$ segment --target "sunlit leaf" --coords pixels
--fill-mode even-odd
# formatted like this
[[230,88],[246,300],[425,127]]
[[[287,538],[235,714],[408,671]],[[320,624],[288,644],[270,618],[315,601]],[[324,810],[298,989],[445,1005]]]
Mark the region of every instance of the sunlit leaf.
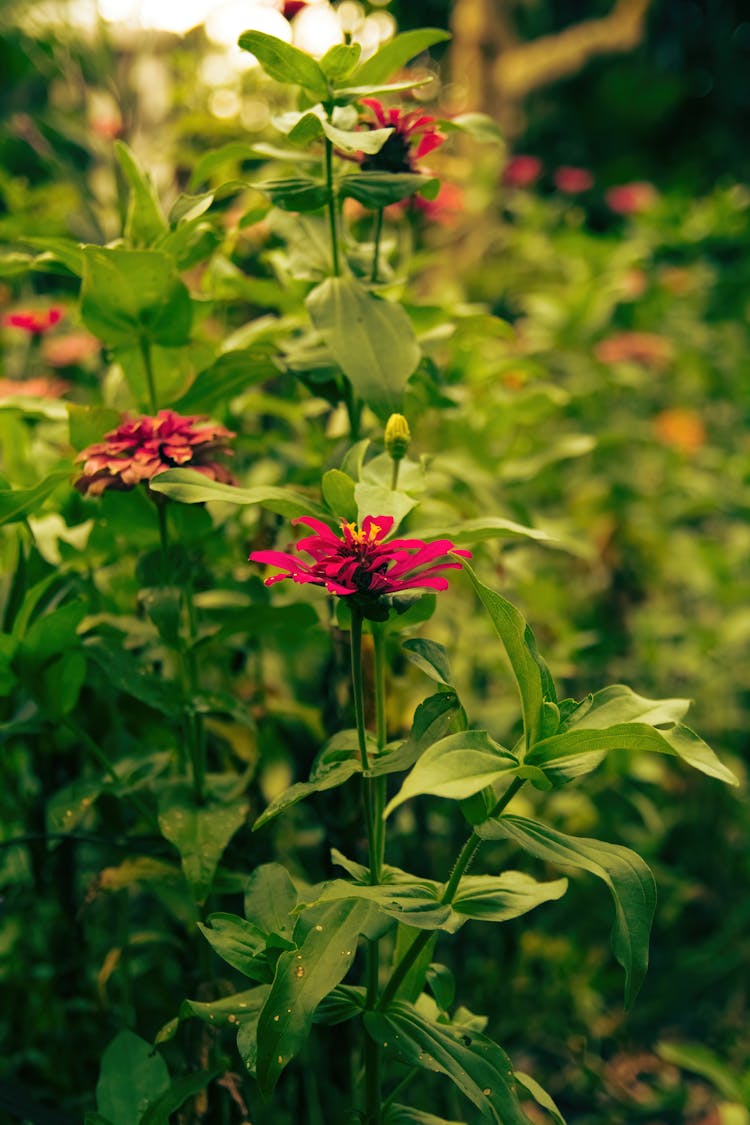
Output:
[[453,800],[460,800],[470,796],[503,777],[518,766],[518,759],[497,743],[485,731],[471,730],[447,736],[435,743],[422,754],[405,780],[399,792],[386,806],[385,815],[389,816],[398,806],[417,795],[429,794]]
[[317,503],[287,488],[272,486],[258,486],[248,490],[211,480],[194,470],[186,469],[172,469],[152,479],[150,486],[153,491],[160,492],[184,503],[195,503],[218,501],[241,505],[257,504],[281,515],[291,517],[310,515],[324,519],[328,518],[328,513]]
[[450,38],[450,34],[442,29],[430,28],[423,28],[400,33],[361,64],[352,75],[352,79],[358,86],[382,82],[406,65],[409,61],[435,44],[446,41]]
[[260,31],[248,30],[239,36],[239,46],[254,55],[268,75],[281,83],[301,86],[319,98],[326,98],[329,92],[327,78],[320,65],[310,55],[278,38]]

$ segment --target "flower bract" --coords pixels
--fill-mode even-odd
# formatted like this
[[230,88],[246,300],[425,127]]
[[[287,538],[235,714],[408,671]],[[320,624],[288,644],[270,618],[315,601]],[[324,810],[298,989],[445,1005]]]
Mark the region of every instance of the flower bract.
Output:
[[[387,539],[394,522],[391,516],[365,516],[361,526],[343,521],[340,536],[322,522],[311,517],[301,517],[292,522],[307,525],[314,533],[299,540],[295,546],[296,553],[267,550],[252,552],[250,561],[278,567],[281,572],[265,579],[267,586],[289,578],[298,583],[308,583],[325,587],[329,592],[344,597],[354,597],[360,605],[372,605],[384,596],[422,589],[445,590],[449,584],[441,570],[461,568],[457,557],[472,557],[470,552],[455,548],[450,540],[442,539],[429,543],[416,539]],[[298,557],[300,553],[309,556],[309,562]]]
[[154,417],[127,418],[114,430],[106,434],[103,441],[93,444],[80,453],[76,460],[83,463],[82,475],[76,482],[76,488],[84,494],[99,495],[107,489],[128,490],[172,468],[188,466],[211,479],[230,484],[235,482],[227,468],[213,459],[217,452],[227,453],[225,442],[235,435],[222,425],[197,417],[182,416],[171,410],[162,410]]

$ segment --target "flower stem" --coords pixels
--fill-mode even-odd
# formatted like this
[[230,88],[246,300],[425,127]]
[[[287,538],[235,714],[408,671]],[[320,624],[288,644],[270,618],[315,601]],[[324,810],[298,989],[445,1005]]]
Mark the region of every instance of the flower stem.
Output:
[[392,459],[392,467],[390,487],[390,491],[395,491],[397,487],[401,462],[401,459]]
[[[395,996],[408,972],[430,940],[433,934],[429,931],[423,929],[415,938],[394,970],[377,1004],[379,1010],[384,1010]],[[439,902],[448,905],[453,901],[461,879],[472,861],[483,840],[473,830],[463,846]],[[499,816],[524,784],[524,779],[516,777],[491,811],[490,818]]]
[[384,210],[381,206],[377,212],[374,241],[374,246],[371,275],[371,283],[376,283],[378,279],[380,249],[383,226],[384,214]]
[[[193,772],[193,781],[196,801],[201,804],[205,797],[206,757],[205,732],[203,717],[197,710],[186,713],[187,722],[191,729]],[[191,700],[194,701],[200,686],[197,662],[195,654],[195,645],[197,638],[197,620],[193,597],[192,584],[188,582],[184,590],[184,594],[188,625],[188,632],[186,652],[187,676]]]
[[338,228],[333,178],[333,167],[332,163],[333,143],[326,137],[325,144],[325,170],[328,193],[328,211],[331,243],[333,276],[340,277],[340,266],[338,242]]
[[149,397],[150,408],[153,414],[157,414],[158,406],[150,342],[147,337],[143,335],[139,337],[139,345],[145,373]]

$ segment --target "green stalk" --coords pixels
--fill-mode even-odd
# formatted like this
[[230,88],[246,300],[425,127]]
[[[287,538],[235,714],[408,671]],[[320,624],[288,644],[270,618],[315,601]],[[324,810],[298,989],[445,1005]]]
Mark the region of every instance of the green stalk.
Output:
[[381,207],[377,212],[374,242],[374,246],[371,276],[371,283],[374,284],[378,281],[379,259],[384,216],[384,209]]
[[[193,712],[186,717],[192,732],[193,781],[196,801],[201,804],[205,798],[206,756],[205,731],[202,714]],[[189,691],[192,699],[197,695],[200,686],[197,662],[195,654],[195,644],[197,637],[197,621],[193,597],[192,586],[189,581],[184,590],[188,624],[188,640],[186,652],[187,675]]]
[[390,487],[390,491],[395,491],[397,487],[400,469],[401,461],[400,459],[392,459],[392,467]]
[[[401,960],[394,970],[384,990],[377,1006],[379,1010],[384,1010],[395,996],[408,972],[432,937],[431,931],[423,930],[416,937],[404,954]],[[482,842],[476,832],[472,831],[462,848],[439,902],[446,905],[453,901],[461,879],[467,870]],[[524,779],[515,778],[489,814],[490,818],[499,816],[524,784]]]
[[328,193],[328,211],[331,243],[333,274],[336,278],[340,276],[340,266],[338,242],[338,229],[334,189],[332,160],[333,154],[333,143],[326,137],[325,142],[325,170]]
[[158,407],[151,351],[151,346],[149,340],[144,336],[139,336],[139,343],[140,350],[145,372],[149,396],[150,408],[153,414],[156,414]]
[[[366,775],[369,771],[364,712],[364,692],[362,668],[362,637],[363,615],[357,607],[351,607],[351,664],[352,684],[359,749],[363,769]],[[364,1049],[365,1089],[365,1108],[367,1125],[381,1125],[381,1075],[382,1065],[380,1045],[365,1032]],[[367,827],[370,880],[373,885],[379,881],[380,871],[379,857],[382,851],[382,813],[376,818],[378,784],[380,780],[364,776],[362,790]],[[373,1010],[377,1005],[379,981],[379,946],[377,940],[368,941],[366,954],[367,1008]],[[383,693],[375,689],[379,701],[377,722],[379,737],[384,729],[384,719],[380,718],[383,707]]]

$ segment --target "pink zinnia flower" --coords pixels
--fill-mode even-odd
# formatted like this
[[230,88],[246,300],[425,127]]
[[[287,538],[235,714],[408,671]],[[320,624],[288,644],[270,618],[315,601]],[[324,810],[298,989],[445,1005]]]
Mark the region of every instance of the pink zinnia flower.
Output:
[[610,209],[617,214],[626,215],[637,214],[651,209],[658,200],[658,194],[654,186],[648,182],[634,182],[611,187],[605,194],[605,199]]
[[504,185],[521,188],[531,186],[539,179],[543,168],[541,160],[535,156],[524,154],[520,154],[511,158],[505,166],[502,178]]
[[79,454],[76,460],[84,462],[82,474],[74,486],[84,494],[99,495],[108,488],[128,490],[172,468],[188,466],[207,477],[225,483],[234,484],[234,479],[226,468],[212,459],[217,452],[229,453],[224,443],[235,435],[221,425],[195,417],[184,417],[171,410],[162,410],[154,417],[127,418],[114,430],[106,434],[103,441],[90,446]]
[[294,549],[309,556],[312,561],[307,563],[290,553],[273,550],[255,551],[249,557],[250,561],[279,567],[283,572],[265,579],[268,587],[289,577],[296,583],[309,583],[325,587],[331,593],[346,597],[354,595],[372,602],[384,595],[399,594],[412,589],[445,590],[449,583],[440,570],[460,568],[460,561],[454,561],[455,556],[470,558],[471,552],[457,549],[447,538],[428,543],[415,539],[395,539],[385,542],[395,522],[391,516],[366,516],[360,526],[342,521],[341,536],[336,535],[325,523],[311,517],[301,517],[293,521],[310,527],[314,533],[299,540]]
[[16,313],[6,314],[3,319],[5,325],[21,329],[35,336],[40,336],[56,325],[62,319],[63,311],[60,307],[53,306],[45,310],[23,310]]
[[368,128],[391,128],[391,134],[378,152],[373,154],[362,154],[360,163],[363,170],[399,173],[417,172],[415,162],[441,146],[447,138],[436,128],[436,118],[419,110],[405,112],[397,107],[386,108],[377,98],[364,98],[360,101],[371,110],[375,118],[375,123],[368,120],[362,123]]
[[584,168],[569,166],[561,166],[554,171],[554,183],[558,190],[565,194],[577,194],[585,192],[591,189],[594,183],[594,179],[591,173]]
[[0,378],[0,398],[19,396],[46,398],[59,398],[70,388],[70,384],[64,380],[39,376],[21,381],[4,378]]
[[655,333],[635,331],[622,331],[611,335],[598,342],[594,347],[594,354],[599,361],[608,365],[620,363],[635,363],[656,370],[666,368],[673,357],[673,345],[669,339]]

